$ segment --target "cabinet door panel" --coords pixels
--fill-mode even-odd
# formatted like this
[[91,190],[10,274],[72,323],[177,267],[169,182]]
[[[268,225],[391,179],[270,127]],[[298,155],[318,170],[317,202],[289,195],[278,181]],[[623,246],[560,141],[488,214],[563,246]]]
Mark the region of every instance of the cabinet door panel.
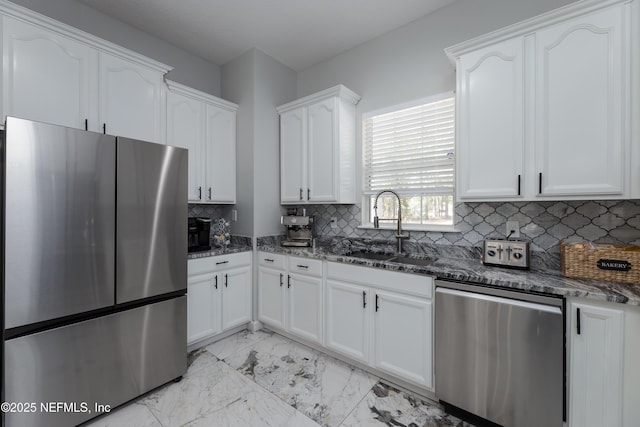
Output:
[[4,16],[2,20],[3,30],[3,116],[8,115],[81,129],[85,129],[85,119],[89,119],[90,99],[90,77],[91,73],[90,56],[94,53],[87,46],[40,28]]
[[235,203],[236,199],[236,112],[230,111],[207,104],[206,111],[207,134],[206,145],[206,157],[207,161],[206,176],[206,195],[203,188],[203,197],[207,202],[228,203]]
[[369,352],[369,345],[370,293],[369,289],[364,287],[332,280],[327,280],[327,347],[363,362],[368,362]]
[[[571,323],[570,327],[571,341],[570,381],[569,394],[570,425],[583,427],[610,426],[622,426],[622,397],[623,339],[624,311],[606,308],[588,304],[572,303],[570,307],[571,313]],[[577,333],[578,315],[580,319],[580,334]]]
[[420,298],[411,297],[377,290],[374,303],[377,308],[374,317],[374,363],[376,367],[404,379],[428,388],[432,388],[432,301]]
[[285,286],[285,275],[284,271],[264,267],[260,267],[258,273],[258,284],[259,288],[258,297],[258,308],[259,320],[269,325],[279,328],[284,329],[285,296],[284,292]]
[[299,203],[304,199],[306,202],[306,190],[302,189],[307,185],[303,180],[303,171],[305,167],[305,163],[306,154],[304,133],[305,131],[304,108],[300,108],[281,114],[280,122],[281,143],[280,152],[281,188],[281,203]]
[[517,38],[471,53],[460,58],[458,65],[459,81],[457,168],[458,176],[458,198],[520,197],[524,168],[524,93],[523,38]]
[[251,271],[250,267],[233,269],[219,273],[219,283],[224,287],[223,291],[222,310],[223,315],[222,328],[224,330],[247,323],[251,320],[251,303],[252,299],[251,288]]
[[337,191],[336,184],[339,180],[339,170],[336,166],[337,155],[336,150],[338,142],[338,133],[337,98],[331,98],[308,107],[308,200],[312,202],[337,202]]
[[162,99],[163,77],[161,73],[102,52],[100,56],[100,115],[101,121],[100,128],[95,130],[102,131],[102,124],[106,124],[106,133],[152,142],[162,142],[161,132],[162,122]]
[[616,7],[563,23],[541,31],[536,36],[536,53],[538,84],[536,91],[536,114],[537,132],[536,174],[541,181],[535,190],[543,195],[621,194],[623,189],[623,123],[622,116],[624,72],[622,68],[624,57],[622,30],[622,7]]
[[188,278],[187,302],[187,340],[189,345],[198,340],[215,334],[221,332],[219,304],[220,300],[219,294],[220,290],[219,286],[216,287],[216,278],[215,274],[206,274]]
[[290,332],[308,340],[322,343],[322,280],[318,278],[289,274],[288,303],[289,314],[288,321],[288,329]]
[[205,148],[204,143],[204,108],[202,103],[177,93],[169,92],[167,96],[167,144],[189,149],[188,162],[188,200],[194,202],[201,202],[204,189]]

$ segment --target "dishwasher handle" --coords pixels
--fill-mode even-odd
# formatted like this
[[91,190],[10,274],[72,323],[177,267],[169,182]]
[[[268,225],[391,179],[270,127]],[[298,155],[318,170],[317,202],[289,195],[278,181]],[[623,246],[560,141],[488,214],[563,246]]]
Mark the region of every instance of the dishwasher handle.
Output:
[[464,291],[442,287],[436,287],[436,293],[447,294],[463,298],[478,300],[516,306],[529,309],[542,311],[560,315],[562,315],[562,311],[559,307],[535,302],[524,301],[524,300],[508,298],[480,293]]

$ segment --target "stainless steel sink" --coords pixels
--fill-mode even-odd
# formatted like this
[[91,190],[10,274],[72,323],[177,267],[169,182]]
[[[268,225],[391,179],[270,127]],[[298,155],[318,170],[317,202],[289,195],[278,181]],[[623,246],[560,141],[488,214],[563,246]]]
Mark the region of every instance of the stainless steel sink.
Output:
[[350,252],[349,256],[360,258],[375,260],[388,261],[397,257],[395,256],[397,255],[386,253],[370,252],[360,251]]
[[366,259],[384,261],[407,264],[421,266],[425,266],[430,265],[436,260],[427,258],[419,258],[403,255],[398,255],[386,253],[369,252],[361,251],[357,251],[349,254],[349,256]]

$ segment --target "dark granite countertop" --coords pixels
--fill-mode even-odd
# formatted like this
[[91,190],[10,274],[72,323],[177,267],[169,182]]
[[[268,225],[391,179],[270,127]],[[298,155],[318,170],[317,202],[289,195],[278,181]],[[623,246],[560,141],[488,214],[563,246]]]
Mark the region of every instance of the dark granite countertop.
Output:
[[188,259],[194,259],[215,256],[243,252],[251,251],[252,247],[248,245],[232,245],[234,244],[221,248],[213,248],[207,251],[194,252],[188,253]]
[[[398,271],[433,275],[441,279],[447,279],[501,287],[525,291],[573,297],[580,297],[589,299],[634,305],[640,305],[640,285],[636,285],[567,278],[561,275],[559,271],[551,269],[547,271],[535,270],[517,270],[498,267],[484,266],[478,258],[433,257],[433,262],[428,265],[420,266],[395,262],[373,260],[351,256],[342,248],[323,245],[316,248],[286,248],[276,244],[258,245],[258,250],[268,252],[306,257]],[[414,254],[413,258],[426,257],[426,255]]]

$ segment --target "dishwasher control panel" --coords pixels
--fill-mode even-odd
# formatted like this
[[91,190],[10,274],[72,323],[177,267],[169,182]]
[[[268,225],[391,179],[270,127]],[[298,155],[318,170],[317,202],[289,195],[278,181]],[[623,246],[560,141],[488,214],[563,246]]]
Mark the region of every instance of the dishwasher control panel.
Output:
[[488,239],[484,241],[483,256],[483,264],[488,265],[495,265],[502,266],[525,269],[529,268],[530,261],[529,242],[525,241],[515,240]]

